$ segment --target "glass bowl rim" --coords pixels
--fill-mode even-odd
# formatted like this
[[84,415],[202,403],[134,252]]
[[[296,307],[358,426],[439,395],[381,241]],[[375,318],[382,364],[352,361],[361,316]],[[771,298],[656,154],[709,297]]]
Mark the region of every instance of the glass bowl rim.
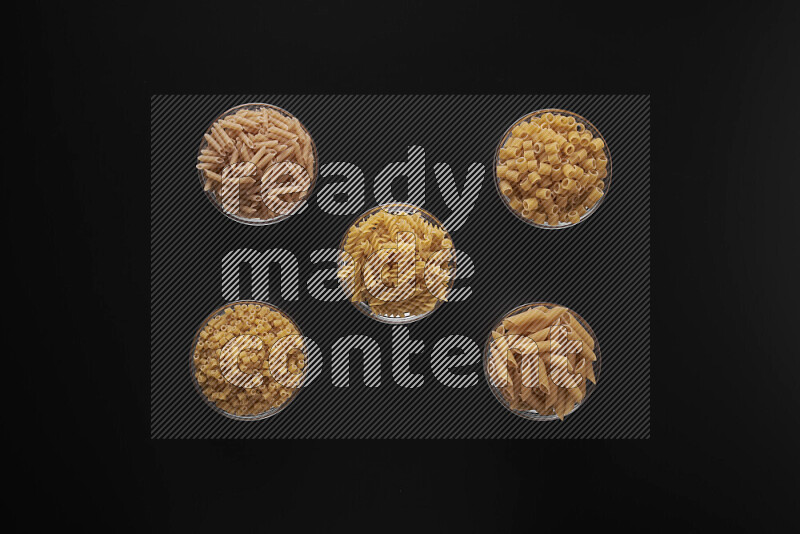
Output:
[[238,305],[245,305],[255,304],[266,307],[278,312],[291,321],[302,338],[303,334],[296,322],[290,315],[280,308],[267,302],[253,299],[243,299],[232,301],[218,307],[204,318],[196,330],[190,350],[189,364],[192,384],[199,395],[212,410],[228,418],[239,421],[255,421],[267,419],[282,411],[298,397],[304,388],[303,384],[308,374],[304,371],[301,382],[290,397],[278,407],[273,407],[262,413],[250,415],[242,415],[232,414],[218,407],[203,391],[196,378],[195,349],[202,331],[211,319],[219,315],[226,309]]
[[[268,220],[250,219],[231,214],[225,211],[210,191],[203,190],[204,195],[216,209],[228,218],[240,224],[257,227],[280,223],[299,213],[314,193],[319,175],[319,164],[317,146],[310,131],[300,119],[285,109],[273,104],[258,102],[248,102],[230,108],[217,115],[207,126],[200,138],[200,144],[197,151],[198,157],[202,154],[202,151],[208,144],[203,135],[208,134],[212,126],[224,117],[236,112],[240,109],[248,109],[252,107],[267,107],[278,111],[286,116],[298,120],[299,124],[308,135],[311,144],[314,161],[314,171],[311,177],[311,186],[308,192],[308,196],[295,207],[290,213],[281,215]],[[205,185],[205,178],[203,170],[196,168],[202,189]]]
[[[388,202],[373,206],[351,221],[344,233],[339,245],[338,252],[344,252],[344,246],[348,235],[351,228],[363,219],[386,208],[395,207],[400,207],[414,211],[405,212],[409,215],[420,213],[431,220],[444,231],[446,235],[454,244],[453,250],[457,249],[450,233],[439,219],[428,210],[408,202]],[[372,319],[382,323],[396,325],[413,323],[429,316],[441,307],[444,301],[438,299],[434,308],[424,313],[406,317],[385,317],[372,312],[371,307],[363,301],[353,302],[348,296],[347,301],[363,314]],[[453,276],[449,278],[448,292],[452,291],[454,283],[456,266],[454,257],[454,265],[452,269]],[[342,264],[341,256],[337,262],[337,270]],[[337,281],[344,292],[341,280],[337,275]],[[387,213],[393,213],[387,209]]]
[[[513,215],[521,221],[534,227],[546,230],[561,230],[574,227],[586,220],[599,209],[610,193],[613,182],[613,165],[611,151],[609,146],[599,129],[590,121],[578,113],[558,108],[544,108],[524,114],[514,121],[502,134],[494,153],[493,180],[495,188],[502,202]],[[497,167],[499,163],[499,151],[503,143],[507,139],[513,128],[521,122],[530,117],[542,115],[548,112],[566,114],[582,121],[592,128],[594,134],[603,140],[604,146],[603,150],[607,154],[608,164],[607,185],[603,191],[603,195],[594,206],[575,223],[560,224],[556,226],[545,225],[536,223],[529,219],[524,218],[521,214],[512,209],[508,201],[500,190],[499,185],[500,180],[497,174]]]
[[596,382],[587,384],[587,391],[585,397],[572,410],[565,414],[564,418],[575,413],[583,406],[593,393],[600,385],[602,354],[598,337],[587,321],[579,314],[571,308],[558,303],[542,301],[535,301],[514,307],[493,322],[483,346],[482,355],[482,366],[485,381],[493,395],[504,408],[517,416],[527,420],[542,421],[552,421],[559,420],[558,416],[554,414],[543,415],[535,411],[512,409],[499,392],[497,387],[493,385],[488,373],[488,355],[494,329],[506,318],[512,315],[537,306],[560,307],[567,309],[576,318],[592,337],[595,342],[594,351],[597,359],[592,364]]

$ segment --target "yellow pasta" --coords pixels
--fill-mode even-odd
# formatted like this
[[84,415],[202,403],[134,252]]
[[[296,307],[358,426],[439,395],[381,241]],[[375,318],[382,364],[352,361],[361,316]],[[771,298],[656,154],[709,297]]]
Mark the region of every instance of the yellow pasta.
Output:
[[[497,152],[497,170],[498,190],[513,212],[538,225],[557,226],[577,224],[596,207],[603,195],[609,173],[607,149],[603,139],[589,131],[584,120],[566,113],[545,110],[529,116],[513,125]],[[537,201],[534,208],[529,198]],[[513,204],[509,201],[512,197],[518,200]]]
[[415,207],[402,204],[390,204],[372,210],[363,215],[349,228],[342,242],[342,259],[338,272],[339,278],[354,303],[365,305],[377,319],[415,319],[431,311],[446,299],[455,266],[452,240],[447,232],[433,216]]
[[592,186],[586,195],[585,206],[589,209],[595,205],[603,195],[603,193],[601,189],[595,186]]
[[[258,222],[277,220],[295,211],[310,194],[316,178],[317,166],[313,142],[309,134],[296,118],[281,110],[264,105],[246,105],[228,111],[212,125],[204,136],[197,167],[203,176],[204,189],[212,200],[227,214]],[[238,177],[239,183],[225,183],[225,177],[233,177],[224,171],[230,167],[241,162],[251,163],[247,174]],[[283,174],[277,178],[269,172],[284,163],[293,167],[282,166]],[[281,185],[303,185],[298,189],[286,192]],[[252,178],[250,182],[245,185],[244,178]]]
[[539,212],[535,212],[530,218],[531,220],[537,224],[544,224],[546,221],[546,215],[543,213]]
[[193,360],[195,381],[203,395],[225,413],[235,416],[255,416],[264,415],[288,401],[296,392],[304,377],[305,357],[299,331],[293,321],[279,310],[260,303],[248,302],[230,304],[214,313],[201,328],[196,337]]
[[[533,184],[528,174],[525,178],[521,180],[519,178],[519,174],[515,172],[515,177],[514,182],[518,183],[520,188],[525,191],[529,190],[533,185]],[[511,192],[508,194],[511,195]]]
[[586,399],[587,391],[587,381],[596,385],[596,369],[599,365],[594,338],[571,310],[555,305],[527,305],[511,312],[491,331],[490,341],[484,363],[490,383],[507,407],[523,416],[540,417],[557,417],[562,420]]

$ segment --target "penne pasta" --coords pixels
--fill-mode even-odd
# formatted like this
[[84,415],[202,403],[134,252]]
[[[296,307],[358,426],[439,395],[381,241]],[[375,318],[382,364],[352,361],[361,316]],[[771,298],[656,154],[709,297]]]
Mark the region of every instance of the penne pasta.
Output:
[[[285,216],[294,211],[283,209],[287,206],[298,207],[310,194],[317,172],[313,142],[309,134],[295,117],[266,105],[252,105],[252,108],[231,109],[213,123],[207,132],[203,135],[204,143],[200,150],[196,166],[202,175],[203,188],[211,199],[226,213],[235,217],[265,222]],[[249,171],[253,183],[248,187],[255,187],[256,182],[265,178],[271,166],[284,163],[294,164],[305,170],[309,178],[309,187],[291,187],[289,176],[283,188],[276,188],[280,193],[269,198],[283,206],[276,210],[274,206],[266,206],[267,198],[261,195],[246,194],[246,190],[239,191],[234,187],[225,188],[223,170],[243,162],[250,164]],[[238,199],[227,198],[238,195]]]
[[596,345],[596,340],[583,321],[567,308],[553,305],[531,305],[506,315],[491,331],[489,345],[485,359],[485,368],[489,382],[509,409],[522,415],[532,413],[537,417],[557,417],[562,420],[586,399],[588,382],[596,384],[595,366],[600,364],[593,349]]

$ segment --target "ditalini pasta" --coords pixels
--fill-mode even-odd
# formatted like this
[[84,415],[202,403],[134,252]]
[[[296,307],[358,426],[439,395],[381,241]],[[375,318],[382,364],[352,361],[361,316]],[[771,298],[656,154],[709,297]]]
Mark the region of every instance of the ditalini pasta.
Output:
[[610,176],[610,156],[604,140],[588,121],[574,114],[557,110],[543,110],[525,117],[512,126],[497,149],[495,174],[498,191],[509,208],[526,222],[545,227],[561,227],[577,224],[595,209],[607,190]]
[[196,167],[201,174],[204,189],[215,204],[234,218],[260,223],[279,220],[295,211],[310,194],[316,178],[317,165],[315,148],[309,133],[297,119],[279,108],[263,104],[248,104],[230,110],[221,116],[204,135]]
[[491,387],[503,404],[517,414],[533,419],[557,417],[562,420],[582,403],[596,383],[599,370],[599,349],[592,331],[577,314],[567,308],[550,304],[530,304],[516,309],[509,313],[492,329],[484,358],[484,368]]
[[453,242],[441,223],[425,210],[404,204],[390,204],[372,209],[363,215],[348,229],[341,246],[341,258],[338,276],[351,301],[373,318],[388,322],[403,322],[417,319],[433,310],[447,298],[455,266]]
[[218,408],[227,414],[244,417],[265,416],[291,399],[296,393],[304,375],[306,362],[299,330],[291,319],[280,311],[263,303],[245,302],[230,304],[214,312],[196,335],[193,361],[195,382],[204,396]]

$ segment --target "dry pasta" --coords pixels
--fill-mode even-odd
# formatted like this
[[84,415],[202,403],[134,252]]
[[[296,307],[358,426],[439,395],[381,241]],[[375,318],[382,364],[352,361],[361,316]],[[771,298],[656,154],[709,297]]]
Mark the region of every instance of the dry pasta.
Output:
[[[296,118],[279,109],[265,105],[248,105],[231,110],[215,122],[204,135],[197,167],[203,177],[204,189],[222,210],[231,215],[259,221],[269,221],[289,213],[309,196],[316,176],[315,148],[309,133]],[[277,188],[282,184],[301,184],[295,190],[284,192]]]
[[[432,311],[441,302],[446,299],[455,266],[452,241],[448,233],[433,216],[424,215],[422,210],[413,207],[414,213],[405,213],[390,206],[374,209],[362,216],[349,228],[342,242],[342,259],[338,275],[352,302],[366,304],[374,315],[380,318],[413,318]],[[379,262],[381,255],[396,254],[383,263]]]
[[[596,341],[575,314],[566,308],[548,305],[538,305],[509,314],[493,329],[485,364],[488,377],[508,407],[513,410],[527,412],[533,411],[542,416],[556,415],[561,420],[579,405],[587,395],[587,381],[596,384],[595,367],[598,363]],[[536,350],[532,350],[532,343],[536,343]]]
[[[237,303],[224,308],[208,320],[198,333],[194,350],[194,374],[197,384],[204,395],[221,410],[235,416],[252,416],[262,414],[287,402],[297,391],[298,380],[304,375],[306,362],[297,327],[290,318],[278,310],[261,304]],[[274,365],[270,366],[268,353],[272,349]],[[283,360],[277,357],[279,353],[283,354]]]
[[498,148],[496,172],[498,189],[509,207],[522,218],[535,224],[555,227],[577,223],[594,209],[605,193],[610,168],[607,149],[602,137],[594,137],[583,122],[570,115],[545,110],[529,116],[513,125],[509,134]]

